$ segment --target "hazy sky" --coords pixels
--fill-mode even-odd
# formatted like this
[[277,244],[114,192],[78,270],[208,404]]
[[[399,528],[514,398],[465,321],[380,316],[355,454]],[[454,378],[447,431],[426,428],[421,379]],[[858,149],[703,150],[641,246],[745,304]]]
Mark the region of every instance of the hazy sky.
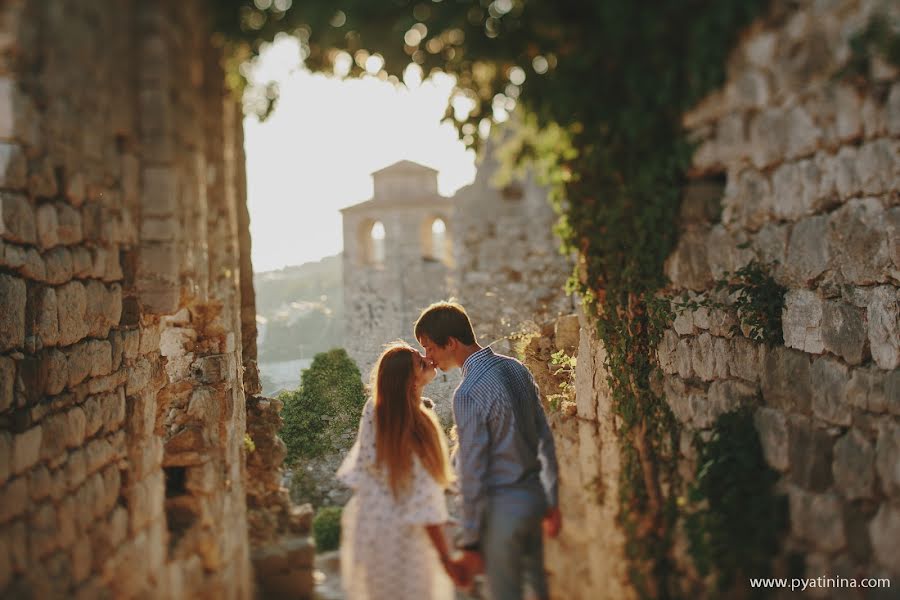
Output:
[[342,251],[340,208],[366,200],[372,194],[371,172],[403,159],[412,160],[439,170],[439,190],[445,196],[474,180],[474,154],[465,150],[452,125],[440,123],[454,82],[448,76],[407,89],[369,76],[362,80],[344,80],[311,74],[300,66],[299,46],[293,38],[283,38],[264,51],[252,77],[259,82],[278,81],[281,95],[276,111],[262,124],[253,116],[245,118],[245,147],[247,155],[248,196],[254,269],[259,272],[312,261]]

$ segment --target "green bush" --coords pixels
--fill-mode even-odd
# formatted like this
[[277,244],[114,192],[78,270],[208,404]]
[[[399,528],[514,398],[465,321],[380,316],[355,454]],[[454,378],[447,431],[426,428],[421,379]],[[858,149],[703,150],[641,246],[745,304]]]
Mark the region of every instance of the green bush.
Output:
[[338,549],[340,541],[342,507],[324,507],[319,510],[313,520],[313,533],[317,551],[323,552]]
[[357,366],[343,349],[335,349],[315,355],[310,368],[303,370],[300,387],[294,391],[282,393],[277,397],[285,403],[281,415],[284,422],[280,434],[287,447],[287,463],[293,465],[299,460],[318,457],[340,446],[345,435],[351,437],[356,430],[365,400],[365,389]]

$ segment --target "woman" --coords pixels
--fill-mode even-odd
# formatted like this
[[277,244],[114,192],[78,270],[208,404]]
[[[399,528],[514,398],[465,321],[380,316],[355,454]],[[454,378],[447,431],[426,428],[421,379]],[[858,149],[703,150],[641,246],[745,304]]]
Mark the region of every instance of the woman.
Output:
[[398,342],[391,345],[384,351],[373,369],[373,396],[364,407],[357,439],[337,473],[339,479],[355,491],[342,514],[341,565],[342,584],[350,600],[451,600],[454,596],[453,583],[448,575],[458,573],[456,565],[450,558],[442,527],[449,519],[443,492],[453,477],[448,462],[446,441],[435,416],[422,402],[421,389],[435,377],[435,369],[421,354],[406,344]]

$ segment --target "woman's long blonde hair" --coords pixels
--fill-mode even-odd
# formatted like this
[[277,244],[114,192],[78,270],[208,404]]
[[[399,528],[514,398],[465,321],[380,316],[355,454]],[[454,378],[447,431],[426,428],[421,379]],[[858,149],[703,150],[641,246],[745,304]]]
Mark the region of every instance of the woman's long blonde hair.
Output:
[[373,384],[376,438],[376,462],[379,467],[387,467],[388,479],[394,495],[398,496],[408,483],[411,475],[413,452],[418,456],[423,466],[442,487],[446,487],[452,479],[447,453],[447,442],[439,424],[431,412],[425,409],[415,387],[414,359],[419,354],[410,345],[398,342],[387,347],[378,360],[373,370]]

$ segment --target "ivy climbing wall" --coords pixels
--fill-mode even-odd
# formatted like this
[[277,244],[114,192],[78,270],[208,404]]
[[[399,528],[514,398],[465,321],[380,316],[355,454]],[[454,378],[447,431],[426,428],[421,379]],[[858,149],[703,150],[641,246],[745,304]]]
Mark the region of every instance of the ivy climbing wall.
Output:
[[[718,591],[749,592],[749,576],[900,578],[900,197],[900,76],[879,49],[878,14],[897,21],[897,4],[849,1],[804,2],[790,9],[780,6],[744,32],[728,60],[727,82],[684,116],[684,125],[696,145],[678,219],[679,241],[664,267],[671,286],[659,294],[671,305],[650,382],[655,394],[664,398],[671,415],[654,423],[661,429],[657,464],[663,504],[673,526],[647,531],[629,517],[630,501],[646,500],[643,475],[620,442],[622,421],[608,383],[607,352],[596,335],[594,319],[582,317],[574,416],[562,411],[553,416],[562,474],[561,501],[567,520],[562,538],[548,545],[548,565],[557,595],[568,598],[707,597]],[[658,540],[656,556],[634,550],[649,537]],[[845,590],[819,590],[823,597],[840,597]]]

